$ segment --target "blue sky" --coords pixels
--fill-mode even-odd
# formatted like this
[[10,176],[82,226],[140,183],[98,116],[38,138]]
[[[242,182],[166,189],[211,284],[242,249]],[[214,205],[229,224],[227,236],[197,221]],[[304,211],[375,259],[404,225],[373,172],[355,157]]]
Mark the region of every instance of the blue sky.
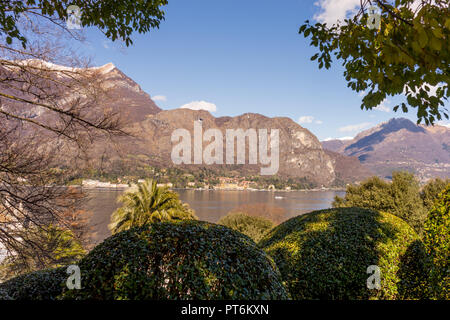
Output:
[[118,43],[111,43],[98,31],[91,29],[87,30],[87,43],[84,53],[93,58],[94,64],[101,65],[111,62],[140,85],[155,101],[163,109],[171,109],[183,106],[209,108],[214,116],[233,116],[248,112],[259,113],[272,117],[286,116],[306,127],[320,139],[353,136],[361,130],[396,116],[404,116],[415,121],[415,114],[412,110],[409,114],[388,112],[394,101],[387,100],[381,110],[365,111],[360,110],[361,97],[346,86],[339,63],[335,63],[331,70],[319,70],[316,63],[309,60],[316,50],[309,46],[309,41],[298,34],[298,28],[306,19],[328,21],[352,12],[360,0],[287,0],[283,1],[253,0],[169,0],[169,5],[165,7],[166,19],[158,29],[144,35],[134,35],[134,45],[128,48]]

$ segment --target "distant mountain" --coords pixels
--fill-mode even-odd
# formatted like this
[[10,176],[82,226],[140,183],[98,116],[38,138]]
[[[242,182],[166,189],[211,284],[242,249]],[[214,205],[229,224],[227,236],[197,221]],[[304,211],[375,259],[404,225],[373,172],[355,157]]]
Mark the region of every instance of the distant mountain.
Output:
[[324,149],[325,153],[332,158],[333,164],[336,174],[336,184],[342,185],[345,184],[358,182],[362,181],[367,178],[375,174],[368,168],[362,164],[360,162],[357,157],[352,157],[346,156],[330,150]]
[[[277,175],[281,177],[303,179],[318,186],[330,186],[337,182],[353,182],[369,175],[369,171],[359,164],[357,160],[345,156],[324,151],[320,142],[311,132],[290,119],[282,117],[269,118],[259,114],[248,113],[234,117],[215,117],[206,111],[196,111],[188,109],[161,110],[140,86],[110,63],[100,67],[86,69],[86,72],[95,71],[102,88],[107,90],[107,99],[98,101],[97,110],[111,110],[119,112],[127,124],[125,128],[131,135],[110,141],[98,139],[83,156],[82,161],[73,156],[74,149],[61,147],[61,150],[65,150],[59,158],[62,164],[78,168],[84,168],[83,161],[88,160],[89,170],[104,173],[113,173],[117,176],[123,176],[137,172],[146,172],[149,165],[164,168],[175,167],[171,157],[171,152],[174,144],[171,140],[172,132],[177,129],[187,129],[193,138],[194,121],[201,119],[204,133],[209,128],[219,129],[223,134],[224,156],[226,146],[225,135],[226,129],[268,129],[279,129],[280,138],[279,169]],[[248,143],[246,143],[246,164],[222,165],[176,165],[176,167],[188,170],[214,169],[220,172],[234,172],[240,175],[259,175],[261,166],[258,160],[258,165],[248,164]],[[36,118],[42,121],[52,121],[51,114],[42,108],[24,108],[19,105],[9,106],[23,111],[25,117]],[[49,69],[64,70],[69,68],[37,60],[25,62]],[[203,148],[210,143],[204,141]],[[14,72],[14,70],[0,70],[7,72]],[[57,77],[65,77],[64,72]]]
[[[269,129],[279,129],[280,147],[278,176],[304,178],[308,181],[312,182],[319,186],[330,186],[335,182],[336,174],[332,157],[325,153],[318,139],[309,131],[288,118],[269,118],[262,115],[249,113],[234,117],[214,117],[208,112],[202,110],[198,111],[187,109],[175,109],[173,110],[165,110],[153,115],[149,115],[145,120],[133,124],[130,128],[134,138],[125,137],[119,144],[121,148],[121,154],[131,155],[153,166],[166,167],[174,167],[171,157],[172,148],[175,144],[171,142],[172,132],[177,129],[185,129],[189,131],[193,140],[194,135],[193,131],[194,121],[201,119],[203,132],[211,128],[219,129],[223,135],[224,157],[226,148],[226,129]],[[246,165],[187,165],[183,164],[176,167],[194,171],[200,168],[209,168],[217,170],[225,170],[238,172],[242,175],[259,175],[261,164],[253,165],[248,164],[248,143],[246,143]],[[113,163],[117,158],[117,153],[113,153],[110,146],[95,144],[91,151],[97,154],[94,158],[98,160],[101,153],[103,161]],[[210,142],[203,142],[204,149]],[[101,164],[97,163],[96,168]]]
[[333,140],[329,140],[321,141],[323,148],[330,151],[337,152],[345,145],[345,141],[337,139],[331,139]]
[[415,173],[423,181],[436,176],[445,177],[450,177],[450,128],[438,125],[430,126],[418,125],[405,118],[395,118],[360,133],[353,139],[344,141],[338,140],[321,141],[324,148],[347,156],[357,157],[365,166],[381,177],[390,178],[393,171],[398,170],[407,170]]

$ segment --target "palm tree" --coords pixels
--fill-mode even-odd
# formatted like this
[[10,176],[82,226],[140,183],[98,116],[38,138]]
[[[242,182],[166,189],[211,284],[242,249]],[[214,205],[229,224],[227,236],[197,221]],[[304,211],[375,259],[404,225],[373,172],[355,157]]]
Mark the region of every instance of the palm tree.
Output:
[[122,203],[122,207],[116,210],[111,217],[111,222],[108,227],[113,234],[126,230],[136,226],[141,226],[145,224],[161,221],[169,221],[193,219],[197,219],[193,211],[188,205],[181,202],[178,197],[178,194],[170,190],[166,187],[158,187],[155,180],[148,179],[143,183],[139,184],[135,187],[131,188],[118,198],[118,202]]

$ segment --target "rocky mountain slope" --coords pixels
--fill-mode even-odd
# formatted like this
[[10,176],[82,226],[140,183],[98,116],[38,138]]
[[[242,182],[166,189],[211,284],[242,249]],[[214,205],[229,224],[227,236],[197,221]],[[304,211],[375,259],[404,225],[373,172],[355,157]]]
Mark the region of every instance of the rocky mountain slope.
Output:
[[[161,110],[152,100],[150,96],[141,89],[139,85],[123,73],[112,64],[108,64],[101,67],[86,69],[86,72],[95,72],[97,82],[108,95],[104,99],[100,99],[95,106],[97,110],[113,111],[118,112],[127,125],[123,128],[130,135],[112,140],[97,139],[80,160],[74,157],[71,148],[66,148],[60,157],[64,164],[82,169],[87,168],[105,173],[112,172],[123,177],[138,168],[146,171],[149,165],[163,168],[176,167],[188,170],[196,170],[206,168],[236,172],[243,176],[260,174],[261,167],[268,167],[261,163],[258,149],[258,164],[249,164],[249,146],[246,142],[246,164],[220,164],[208,165],[204,163],[199,165],[189,164],[175,165],[170,156],[175,143],[171,139],[173,132],[178,129],[187,129],[194,141],[194,122],[201,120],[203,132],[211,128],[218,129],[223,135],[224,158],[226,153],[226,129],[256,129],[279,130],[279,167],[276,175],[282,177],[301,178],[318,186],[330,186],[337,181],[351,182],[367,175],[367,171],[356,161],[344,156],[324,151],[320,142],[312,133],[290,119],[281,117],[269,118],[259,114],[248,113],[234,117],[215,117],[206,111],[196,111],[187,109]],[[51,114],[42,108],[22,108],[17,104],[5,107],[15,108],[25,117],[45,122],[52,121]],[[64,81],[66,67],[54,65],[40,61],[26,61],[39,68],[59,70],[58,76]],[[63,97],[71,102],[78,97]],[[203,142],[204,149],[210,142]],[[14,72],[14,69],[9,69],[4,72]],[[88,164],[83,164],[86,159]]]
[[416,124],[405,118],[395,118],[360,133],[353,139],[344,141],[337,140],[323,141],[322,144],[324,148],[343,155],[356,157],[368,168],[381,177],[389,178],[394,170],[406,170],[414,172],[423,181],[436,176],[445,177],[450,177],[450,129],[446,127],[437,125],[433,127]]
[[[241,129],[245,131],[249,129],[267,129],[269,133],[273,129],[279,129],[279,168],[277,176],[304,178],[320,186],[330,186],[336,178],[336,174],[332,158],[324,152],[318,139],[309,131],[288,118],[269,118],[259,114],[245,114],[235,117],[220,117],[216,118],[206,111],[196,111],[188,109],[174,109],[160,112],[154,115],[150,115],[144,120],[133,124],[129,129],[134,138],[121,138],[119,144],[121,154],[131,154],[152,165],[171,167],[175,166],[186,169],[194,169],[200,167],[208,167],[214,169],[225,167],[229,170],[236,170],[244,174],[259,175],[261,167],[268,167],[258,162],[258,164],[249,164],[248,150],[250,146],[246,142],[246,160],[245,164],[226,165],[186,164],[175,165],[171,158],[172,149],[176,143],[171,142],[172,133],[178,129],[185,129],[190,132],[192,149],[194,145],[194,121],[201,120],[203,132],[211,128],[219,129],[223,136],[223,159],[225,164],[226,150],[226,129]],[[104,159],[114,160],[119,154],[111,154],[110,146],[95,144],[91,150],[102,153]],[[203,142],[203,150],[207,145],[211,142]],[[191,157],[193,160],[193,150]]]
[[[36,59],[27,60],[15,61],[8,65],[7,60],[3,60],[0,66],[0,89],[2,93],[10,94],[28,100],[42,102],[51,105],[69,106],[76,100],[81,106],[87,97],[85,92],[78,89],[90,90],[90,96],[99,98],[95,103],[96,110],[119,112],[127,124],[143,120],[147,115],[157,113],[161,110],[141,88],[138,84],[124,74],[111,63],[99,67],[83,68],[72,68],[56,65]],[[55,114],[37,105],[33,106],[29,104],[24,107],[22,103],[9,99],[2,99],[1,104],[2,108],[14,110],[14,113],[29,119],[34,119],[40,121],[55,121]],[[87,114],[90,110],[80,110],[83,114]],[[45,101],[39,101],[39,97],[45,97]],[[25,68],[26,72],[21,71],[21,67]],[[44,81],[51,76],[52,80]],[[32,73],[28,77],[27,73]],[[84,79],[83,74],[87,74]],[[23,83],[22,87],[18,86]]]
[[364,180],[371,176],[375,175],[371,170],[362,164],[360,162],[357,157],[351,157],[347,156],[325,149],[324,148],[325,153],[332,158],[333,165],[335,169],[336,175],[336,184],[341,185],[351,183],[359,182]]

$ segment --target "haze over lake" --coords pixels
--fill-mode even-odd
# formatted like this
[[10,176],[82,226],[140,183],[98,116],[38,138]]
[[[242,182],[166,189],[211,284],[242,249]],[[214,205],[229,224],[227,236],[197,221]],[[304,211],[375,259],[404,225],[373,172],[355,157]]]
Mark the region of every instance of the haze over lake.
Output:
[[[216,190],[174,190],[179,194],[182,201],[187,203],[195,210],[196,214],[200,220],[216,223],[220,218],[236,207],[246,204],[251,204],[262,203],[282,208],[286,210],[284,220],[301,214],[330,207],[335,195],[342,196],[346,193],[343,191],[294,191],[288,192],[266,191],[238,191]],[[87,191],[90,198],[86,204],[86,208],[92,211],[91,225],[93,229],[92,241],[97,244],[110,235],[107,225],[110,221],[111,213],[118,208],[117,197],[123,193],[123,190],[106,190],[96,189]]]

